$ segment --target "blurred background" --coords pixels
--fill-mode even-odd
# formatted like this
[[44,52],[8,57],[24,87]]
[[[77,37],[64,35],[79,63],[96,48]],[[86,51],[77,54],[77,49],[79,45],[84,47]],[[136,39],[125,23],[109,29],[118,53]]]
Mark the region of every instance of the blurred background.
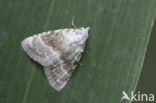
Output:
[[[156,86],[155,77],[156,79],[155,60],[155,55],[156,48],[154,44],[156,36],[156,25],[153,25],[156,11],[156,0],[99,0],[97,3],[97,0],[23,0],[1,0],[0,7],[0,84],[0,103],[130,103],[127,100],[121,101],[122,93],[124,89],[128,95],[132,91],[144,93],[154,93]],[[56,92],[49,84],[43,71],[43,67],[30,59],[21,48],[21,41],[25,38],[34,34],[50,30],[54,30],[62,28],[71,28],[71,22],[72,16],[75,16],[75,24],[79,27],[84,26],[82,27],[91,26],[90,34],[86,46],[84,54],[80,62],[85,65],[81,66],[79,65],[73,74],[65,88],[60,92]],[[151,34],[151,40],[148,40]],[[147,51],[145,54],[145,47]]]
[[[145,58],[144,63],[140,77],[139,81],[138,82],[137,89],[136,87],[136,92],[140,91],[141,93],[145,93],[149,94],[153,93],[156,97],[156,45],[155,47],[156,41],[156,22],[155,22],[152,30],[150,39],[148,45]],[[135,103],[139,103],[137,102],[132,102]]]

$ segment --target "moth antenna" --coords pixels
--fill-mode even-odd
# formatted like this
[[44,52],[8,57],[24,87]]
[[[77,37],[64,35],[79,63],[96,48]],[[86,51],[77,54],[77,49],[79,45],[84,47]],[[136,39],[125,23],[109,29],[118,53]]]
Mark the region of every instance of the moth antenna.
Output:
[[75,16],[73,16],[72,19],[72,24],[73,28],[77,29],[75,28],[77,28],[74,23],[74,20]]
[[[72,24],[73,28],[67,29],[69,28],[62,29],[58,29],[53,31],[49,31],[36,34],[25,39],[21,42],[22,47],[26,53],[30,58],[38,63],[43,66],[45,73],[51,87],[58,91],[62,90],[64,88],[71,76],[73,71],[74,71],[78,64],[82,65],[84,64],[80,63],[80,59],[82,54],[82,51],[84,51],[86,42],[88,37],[88,35],[89,27],[81,27],[81,29],[76,29],[76,27],[74,24],[74,15],[71,22],[72,22]],[[70,57],[69,55],[70,52]]]

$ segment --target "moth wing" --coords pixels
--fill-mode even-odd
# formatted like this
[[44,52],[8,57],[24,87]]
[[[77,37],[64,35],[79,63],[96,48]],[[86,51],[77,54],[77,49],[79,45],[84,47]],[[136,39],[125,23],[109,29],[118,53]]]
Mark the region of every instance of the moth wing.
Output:
[[60,91],[63,87],[64,89],[64,87],[69,79],[71,77],[72,73],[76,67],[77,64],[65,63],[63,64],[61,64],[55,67],[51,66],[49,67],[45,67],[44,70],[49,82],[52,87],[58,91]]
[[49,32],[45,32],[35,35],[31,36],[22,41],[22,43],[21,43],[24,50],[34,61],[36,61],[40,64],[45,67],[49,66],[53,64],[54,65],[60,64],[61,61],[60,60],[59,53],[56,51],[50,46],[45,44],[45,43],[42,37],[51,38],[53,39],[54,38],[53,35],[57,34],[52,31],[47,31]]
[[72,74],[73,71],[76,67],[78,61],[80,60],[81,54],[84,51],[85,43],[88,37],[88,32],[89,28],[81,28],[79,29],[60,29],[58,30],[45,32],[29,37],[22,41],[22,46],[26,53],[35,61],[36,61],[43,66],[44,66],[44,70],[49,81],[50,85],[58,91],[60,91],[66,84]]

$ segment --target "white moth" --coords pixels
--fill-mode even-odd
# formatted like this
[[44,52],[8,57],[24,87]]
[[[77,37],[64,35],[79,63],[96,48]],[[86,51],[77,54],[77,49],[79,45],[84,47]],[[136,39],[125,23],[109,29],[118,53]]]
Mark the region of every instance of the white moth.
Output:
[[52,87],[58,91],[59,91],[64,88],[64,87],[75,69],[80,59],[81,55],[81,54],[84,50],[85,46],[85,43],[88,37],[88,33],[89,27],[86,28],[82,27],[82,28],[75,29],[77,28],[66,29],[62,29],[51,31],[40,33],[29,37],[23,40],[22,43],[21,43],[24,50],[34,61],[36,61],[44,67],[44,70],[49,82]]

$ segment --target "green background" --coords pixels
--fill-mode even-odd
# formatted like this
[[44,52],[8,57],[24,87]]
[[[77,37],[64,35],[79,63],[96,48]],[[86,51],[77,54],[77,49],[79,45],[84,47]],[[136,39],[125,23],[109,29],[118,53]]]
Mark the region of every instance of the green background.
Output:
[[156,79],[155,81],[156,75],[156,45],[155,47],[156,41],[156,22],[155,22],[153,27],[150,39],[150,42],[149,42],[147,50],[145,59],[143,68],[142,69],[142,70],[138,84],[136,90],[136,92],[140,91],[142,93],[151,94],[151,93],[155,95],[156,95]]
[[[156,12],[156,0],[84,0],[46,0],[42,1],[36,0],[1,0],[0,7],[0,83],[0,102],[3,103],[120,103],[123,90],[129,93],[135,90],[142,68],[147,46],[153,25]],[[23,39],[36,33],[39,33],[45,31],[66,28],[71,28],[71,20],[74,15],[75,17],[75,25],[78,27],[83,27],[90,26],[89,38],[86,44],[85,52],[83,54],[80,62],[84,65],[79,65],[73,74],[65,88],[60,93],[51,88],[48,82],[41,66],[30,59],[22,49],[20,44]],[[128,102],[125,99],[122,103]]]

